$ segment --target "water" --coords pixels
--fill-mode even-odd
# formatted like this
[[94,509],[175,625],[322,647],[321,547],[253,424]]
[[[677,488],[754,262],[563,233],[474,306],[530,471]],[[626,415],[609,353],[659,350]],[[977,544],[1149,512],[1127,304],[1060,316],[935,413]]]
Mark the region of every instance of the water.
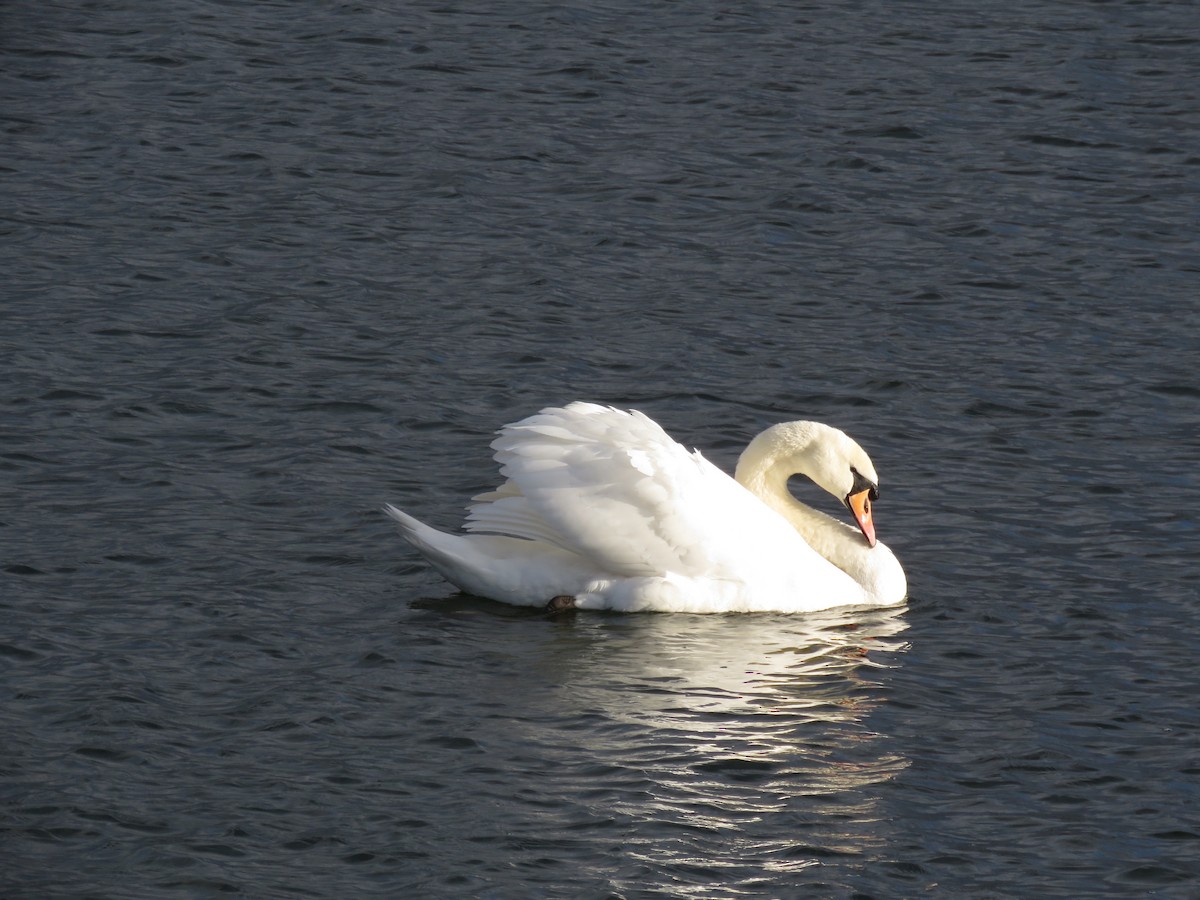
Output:
[[[1200,53],[1192,6],[1180,3],[838,4],[154,4],[133,0],[88,5],[9,3],[0,13],[3,68],[0,539],[0,889],[9,897],[382,897],[1195,896],[1200,892],[1200,721],[1196,708],[1197,492]],[[641,408],[725,467],[765,424],[806,416],[844,427],[869,449],[884,481],[876,525],[907,566],[911,604],[897,613],[719,617],[580,614],[559,620],[458,595],[401,545],[377,507],[386,500],[453,528],[469,495],[495,485],[489,432],[542,406],[579,398]]]

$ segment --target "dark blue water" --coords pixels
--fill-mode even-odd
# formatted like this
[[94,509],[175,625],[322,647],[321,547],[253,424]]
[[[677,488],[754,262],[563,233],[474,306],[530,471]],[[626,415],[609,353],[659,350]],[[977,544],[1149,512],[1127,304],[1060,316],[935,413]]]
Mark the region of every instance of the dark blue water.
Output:
[[[34,3],[0,7],[0,838],[0,892],[9,897],[1051,897],[1200,896],[1200,561],[1196,515],[1200,458],[1200,40],[1191,3],[570,4]],[[876,526],[907,566],[911,603],[898,613],[717,617],[583,614],[558,619],[458,595],[403,546],[377,508],[389,500],[442,527],[456,527],[468,497],[497,483],[486,445],[499,424],[574,398],[638,407],[726,467],[755,432],[776,421],[813,417],[849,430],[871,453],[884,482]]]

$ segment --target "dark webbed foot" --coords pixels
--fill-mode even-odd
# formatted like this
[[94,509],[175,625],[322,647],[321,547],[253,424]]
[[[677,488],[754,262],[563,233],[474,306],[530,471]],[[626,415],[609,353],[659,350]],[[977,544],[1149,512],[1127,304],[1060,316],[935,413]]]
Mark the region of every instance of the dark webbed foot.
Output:
[[575,609],[575,598],[570,595],[559,595],[554,597],[545,605],[545,611],[553,613]]

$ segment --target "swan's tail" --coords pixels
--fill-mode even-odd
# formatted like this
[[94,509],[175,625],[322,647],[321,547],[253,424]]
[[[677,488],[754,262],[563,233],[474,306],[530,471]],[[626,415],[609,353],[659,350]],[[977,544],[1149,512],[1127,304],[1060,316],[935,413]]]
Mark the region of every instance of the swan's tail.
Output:
[[447,579],[459,587],[470,592],[487,594],[479,588],[486,583],[485,575],[489,561],[481,556],[478,548],[464,536],[446,533],[429,526],[390,504],[386,504],[382,510],[398,524],[401,536]]
[[382,510],[398,524],[401,535],[406,541],[432,562],[447,562],[452,563],[461,562],[461,552],[455,553],[455,544],[462,544],[462,537],[442,532],[427,525],[390,504],[385,504]]
[[553,596],[579,593],[592,577],[578,556],[558,548],[519,538],[500,535],[465,535],[449,534],[433,528],[391,505],[385,505],[382,510],[397,523],[402,537],[419,552],[448,580],[467,592],[517,605],[543,605]]
[[407,539],[416,534],[422,529],[429,528],[418,520],[399,509],[389,504],[385,504],[382,508],[383,513],[384,512],[398,523],[403,533]]

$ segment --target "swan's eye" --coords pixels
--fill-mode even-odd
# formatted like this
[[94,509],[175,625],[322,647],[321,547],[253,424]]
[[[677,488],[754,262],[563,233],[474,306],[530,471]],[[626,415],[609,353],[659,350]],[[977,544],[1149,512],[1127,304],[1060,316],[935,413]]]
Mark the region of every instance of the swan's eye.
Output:
[[868,497],[873,501],[878,498],[878,486],[860,473],[853,466],[850,469],[853,481],[853,487],[851,493],[858,493],[864,490],[869,491]]

